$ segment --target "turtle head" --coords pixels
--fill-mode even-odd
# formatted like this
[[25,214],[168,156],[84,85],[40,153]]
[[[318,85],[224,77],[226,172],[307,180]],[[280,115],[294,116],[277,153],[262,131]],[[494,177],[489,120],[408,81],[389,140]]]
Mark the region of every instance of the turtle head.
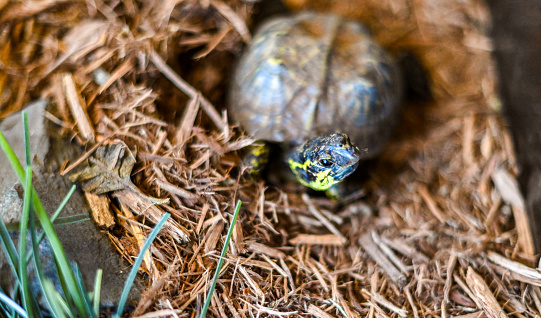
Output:
[[358,148],[352,144],[348,136],[344,134],[335,133],[337,134],[324,135],[313,138],[297,148],[289,155],[288,164],[300,183],[315,190],[324,191],[342,180],[353,172],[357,168],[360,157],[360,152]]

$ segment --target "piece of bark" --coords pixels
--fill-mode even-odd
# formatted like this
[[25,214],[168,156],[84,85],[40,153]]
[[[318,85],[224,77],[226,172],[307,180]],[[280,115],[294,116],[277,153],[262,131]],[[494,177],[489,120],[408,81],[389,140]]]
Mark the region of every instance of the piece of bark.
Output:
[[501,306],[499,304],[492,292],[480,275],[475,272],[472,267],[469,267],[467,271],[466,278],[467,283],[477,300],[482,306],[485,313],[489,318],[503,318],[508,317]]
[[110,200],[107,196],[103,195],[98,195],[88,192],[84,192],[84,194],[91,211],[91,216],[94,221],[99,227],[106,228],[111,228],[115,223],[115,219],[111,212],[109,205],[110,204]]
[[389,259],[385,256],[374,242],[370,233],[367,233],[360,238],[359,242],[362,247],[378,265],[379,265],[392,281],[396,283],[401,288],[405,287],[406,283],[406,276],[397,269]]

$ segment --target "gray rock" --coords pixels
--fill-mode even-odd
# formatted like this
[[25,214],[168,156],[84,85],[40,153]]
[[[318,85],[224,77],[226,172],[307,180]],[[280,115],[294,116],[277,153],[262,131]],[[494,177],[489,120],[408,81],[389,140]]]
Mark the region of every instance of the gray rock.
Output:
[[[31,152],[36,160],[43,163],[49,149],[49,139],[46,134],[44,117],[47,100],[37,100],[27,105],[25,110],[28,114]],[[17,113],[5,118],[0,124],[0,130],[11,146],[22,164],[25,160],[25,152],[22,119],[21,113]],[[0,156],[0,203],[6,193],[13,185],[19,181],[12,169],[3,152]]]

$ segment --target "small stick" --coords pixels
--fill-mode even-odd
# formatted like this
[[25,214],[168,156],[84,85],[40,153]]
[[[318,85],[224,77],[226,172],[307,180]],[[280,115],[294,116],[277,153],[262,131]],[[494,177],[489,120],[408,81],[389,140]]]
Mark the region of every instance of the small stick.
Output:
[[333,234],[321,235],[300,234],[295,237],[289,240],[290,244],[295,245],[310,245],[331,246],[343,246],[343,243],[340,238]]
[[437,206],[433,199],[430,195],[426,187],[421,185],[418,188],[419,193],[425,202],[428,207],[429,211],[443,224],[446,222],[445,217],[441,211]]
[[410,270],[397,256],[391,249],[391,248],[382,241],[378,234],[374,231],[372,231],[372,238],[374,242],[378,245],[380,249],[389,259],[400,271],[406,275],[408,275],[410,271]]
[[535,250],[533,238],[529,224],[529,220],[526,211],[524,199],[520,192],[517,180],[512,175],[502,168],[497,168],[491,176],[496,188],[502,197],[503,201],[513,206],[512,207],[513,215],[515,220],[518,237],[518,241],[519,245],[526,254],[530,256],[535,255]]
[[466,292],[466,294],[471,298],[469,299],[473,300],[478,308],[482,308],[482,304],[479,301],[477,297],[475,297],[475,296],[469,287],[458,275],[454,274],[453,277],[455,282],[460,286],[462,290]]
[[218,128],[222,129],[224,135],[227,140],[229,137],[229,130],[227,121],[222,118],[211,103],[194,88],[180,77],[175,71],[171,69],[159,55],[158,53],[153,50],[150,53],[150,59],[162,74],[167,78],[178,88],[192,99],[199,98],[200,105],[205,112]]
[[473,149],[474,129],[475,118],[472,114],[464,119],[463,132],[463,144],[462,142],[463,150],[463,154],[462,152],[464,163],[467,165],[471,165],[474,161]]
[[514,261],[508,259],[495,252],[489,251],[487,254],[488,259],[494,263],[510,271],[530,279],[538,281],[537,285],[541,285],[541,273],[538,269],[529,267],[521,263]]
[[452,285],[452,280],[453,276],[452,273],[456,265],[457,259],[456,251],[452,250],[448,262],[446,274],[447,274],[446,281],[444,287],[444,294],[443,305],[447,305],[449,301],[449,297]]
[[410,290],[410,286],[409,285],[405,288],[405,292],[409,303],[412,309],[414,317],[417,318],[419,318],[419,315],[418,310],[413,301],[413,297]]
[[332,318],[331,316],[324,311],[318,307],[312,304],[311,303],[308,307],[307,312],[308,313],[314,317],[319,318]]
[[372,300],[387,308],[402,317],[406,317],[410,314],[409,313],[406,309],[400,308],[395,305],[383,297],[381,294],[377,293],[372,293],[365,289],[362,289],[363,292],[371,297]]
[[508,317],[507,315],[497,301],[495,297],[490,289],[480,275],[475,272],[472,267],[468,267],[466,276],[466,280],[468,284],[472,290],[479,303],[481,303],[486,315],[490,318],[503,318]]
[[224,3],[218,0],[213,0],[211,3],[212,6],[216,8],[216,10],[226,18],[237,31],[242,38],[245,43],[249,42],[251,37],[248,28],[245,23],[243,19],[234,11],[228,6]]
[[374,242],[370,233],[367,233],[360,238],[359,242],[363,248],[370,256],[384,271],[388,275],[391,280],[401,287],[405,286],[406,280],[406,276],[399,271],[386,257]]
[[381,237],[382,241],[393,249],[401,254],[411,258],[411,259],[420,263],[429,263],[429,258],[420,252],[415,249],[412,245],[409,245],[405,242],[401,240],[396,240],[398,239],[391,240],[385,237]]
[[314,205],[306,193],[305,192],[302,196],[303,201],[306,203],[309,211],[311,213],[332,233],[338,237],[343,244],[347,243],[347,238],[344,236],[342,234],[333,224],[324,217]]
[[72,77],[70,73],[65,73],[62,77],[63,88],[66,98],[67,103],[69,107],[83,138],[87,141],[94,141],[95,137],[95,133],[87,113],[86,112],[82,105]]

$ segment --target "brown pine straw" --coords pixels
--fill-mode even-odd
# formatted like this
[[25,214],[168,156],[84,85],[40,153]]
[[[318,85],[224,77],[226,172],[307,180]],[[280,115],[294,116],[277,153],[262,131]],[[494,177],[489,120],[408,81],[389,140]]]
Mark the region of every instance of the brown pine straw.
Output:
[[[286,1],[291,9],[311,8],[342,14],[366,22],[379,42],[396,54],[412,51],[427,69],[434,97],[431,101],[407,103],[401,127],[383,155],[367,167],[368,181],[342,205],[309,194],[295,185],[277,185],[241,177],[240,150],[255,141],[228,120],[225,99],[231,67],[250,36],[252,2],[236,0],[135,1],[131,0],[109,1],[0,1],[0,118],[19,109],[35,98],[49,99],[48,117],[53,131],[85,147],[88,152],[64,165],[64,174],[79,170],[102,144],[123,142],[135,153],[136,163],[130,179],[146,195],[170,200],[168,204],[152,205],[126,189],[89,201],[95,213],[118,214],[117,223],[123,231],[106,232],[121,254],[131,261],[156,219],[165,212],[172,213],[172,226],[158,237],[140,272],[148,279],[148,287],[132,317],[196,317],[203,303],[224,240],[228,217],[238,198],[244,203],[208,315],[214,317],[402,317],[532,317],[541,315],[541,280],[533,251],[522,199],[514,181],[517,170],[511,139],[499,113],[491,40],[486,34],[491,20],[483,1],[401,0]],[[112,226],[104,214],[102,227]]]

